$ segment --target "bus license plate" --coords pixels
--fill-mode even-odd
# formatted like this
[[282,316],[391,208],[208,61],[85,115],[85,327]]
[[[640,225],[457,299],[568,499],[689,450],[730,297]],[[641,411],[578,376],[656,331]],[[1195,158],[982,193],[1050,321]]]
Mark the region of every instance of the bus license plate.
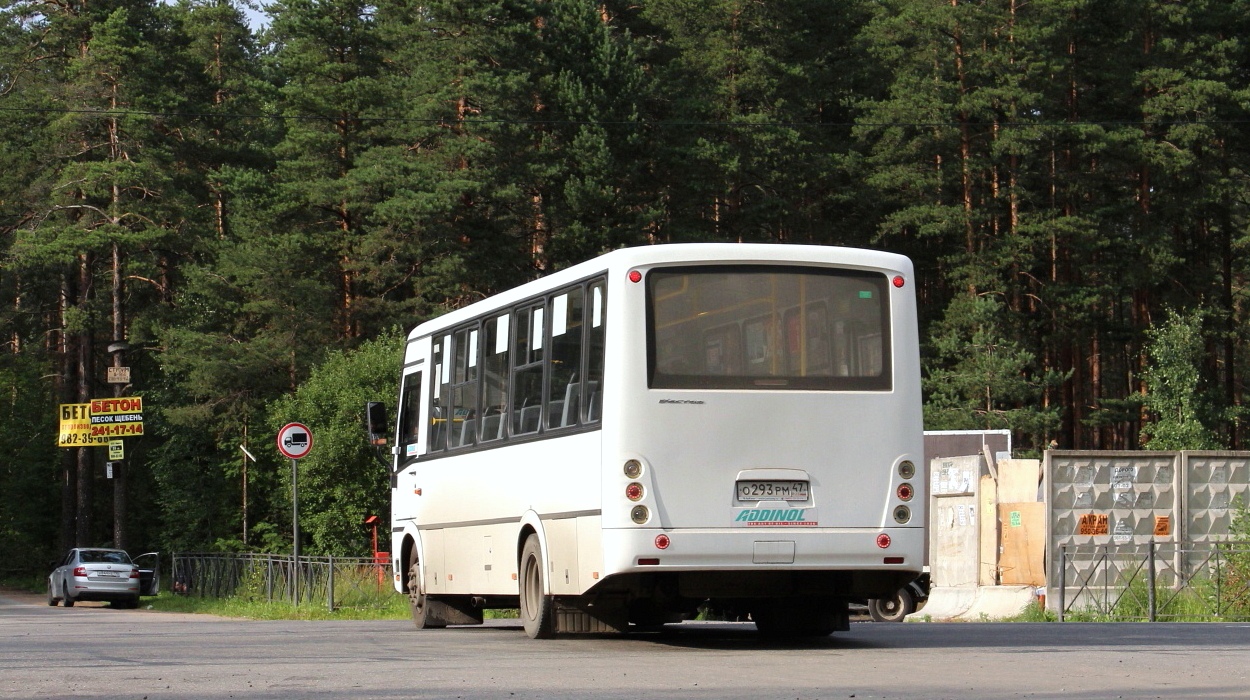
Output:
[[776,500],[799,501],[806,501],[809,497],[809,482],[805,481],[738,481],[736,485],[738,498],[741,501]]

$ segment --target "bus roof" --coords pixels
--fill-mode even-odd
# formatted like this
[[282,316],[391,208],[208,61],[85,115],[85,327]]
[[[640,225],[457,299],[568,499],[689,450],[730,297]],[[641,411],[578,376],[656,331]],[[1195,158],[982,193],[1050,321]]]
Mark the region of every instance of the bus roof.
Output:
[[609,271],[626,269],[634,266],[691,262],[714,263],[818,263],[854,268],[895,271],[910,276],[913,264],[903,255],[883,251],[835,246],[755,243],[675,243],[650,245],[619,249],[499,293],[420,324],[409,333],[409,341],[467,321],[493,309],[506,307],[554,288]]

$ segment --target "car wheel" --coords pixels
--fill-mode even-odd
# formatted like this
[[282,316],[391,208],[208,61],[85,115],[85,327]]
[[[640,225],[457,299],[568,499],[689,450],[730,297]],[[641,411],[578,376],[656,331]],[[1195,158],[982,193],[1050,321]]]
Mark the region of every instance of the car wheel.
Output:
[[554,634],[553,615],[553,605],[550,597],[544,595],[544,574],[545,570],[538,537],[531,534],[527,539],[523,549],[520,565],[519,598],[520,616],[527,635],[535,639],[549,638]]
[[47,601],[49,606],[56,607],[59,601],[55,594],[55,588],[53,583],[49,582],[48,589],[48,594]]
[[913,596],[907,588],[901,588],[888,598],[872,599],[868,601],[869,613],[873,620],[880,622],[901,622],[908,615],[915,611],[915,604]]
[[74,607],[76,601],[65,591],[63,598],[63,605],[68,608]]

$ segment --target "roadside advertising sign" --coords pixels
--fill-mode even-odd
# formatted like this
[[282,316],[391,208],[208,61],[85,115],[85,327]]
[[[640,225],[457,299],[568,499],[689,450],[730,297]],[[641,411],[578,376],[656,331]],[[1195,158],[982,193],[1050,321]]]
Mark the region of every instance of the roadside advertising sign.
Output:
[[90,419],[90,404],[81,404],[60,404],[59,409],[59,415],[60,419],[58,441],[58,447],[74,448],[88,446],[107,445],[108,437],[93,437]]
[[144,434],[142,397],[119,397],[121,398],[94,399],[89,403],[59,405],[59,423],[58,447],[72,448],[109,445],[111,439],[129,436],[140,436]]
[[90,420],[93,437],[112,437],[139,436],[143,435],[143,397],[120,397],[105,399],[93,399],[90,404]]

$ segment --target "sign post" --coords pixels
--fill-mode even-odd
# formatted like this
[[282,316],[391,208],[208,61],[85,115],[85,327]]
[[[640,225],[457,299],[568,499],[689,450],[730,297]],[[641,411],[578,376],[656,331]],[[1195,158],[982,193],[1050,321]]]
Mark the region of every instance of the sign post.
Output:
[[300,540],[298,514],[298,493],[297,488],[298,460],[304,457],[310,452],[313,442],[312,432],[304,424],[293,422],[285,425],[278,433],[276,442],[279,452],[291,460],[292,487],[293,561],[293,576],[294,580],[293,591],[294,605],[299,605],[299,581],[300,577],[299,562]]

